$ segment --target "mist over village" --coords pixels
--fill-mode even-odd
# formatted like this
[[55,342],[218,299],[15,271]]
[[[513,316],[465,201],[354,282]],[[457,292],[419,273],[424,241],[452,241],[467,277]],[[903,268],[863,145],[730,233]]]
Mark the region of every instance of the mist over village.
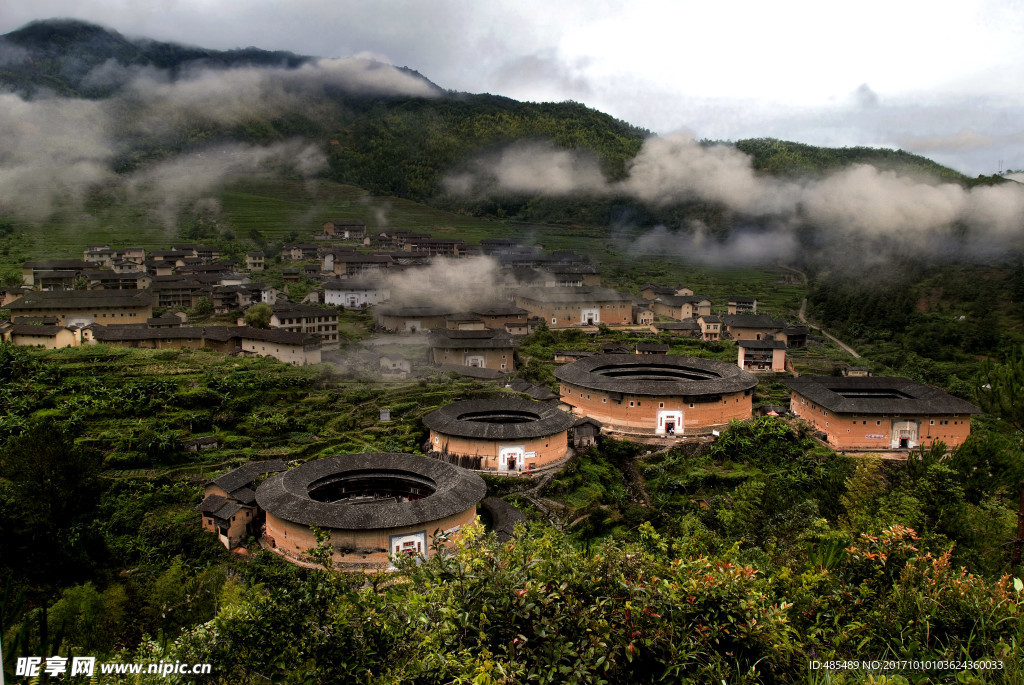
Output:
[[1002,0],[828,9],[818,4],[713,6],[690,3],[412,3],[177,3],[160,10],[108,0],[44,0],[0,13],[0,682],[154,683],[1021,683],[1024,679],[1024,145],[1019,77],[1024,11]]

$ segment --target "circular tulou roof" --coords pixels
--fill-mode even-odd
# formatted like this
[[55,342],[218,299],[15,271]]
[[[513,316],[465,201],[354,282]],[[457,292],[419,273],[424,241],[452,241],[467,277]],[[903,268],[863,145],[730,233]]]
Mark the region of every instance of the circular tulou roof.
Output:
[[566,430],[573,424],[573,417],[550,404],[513,397],[495,399],[471,400],[452,403],[424,416],[423,423],[430,429],[447,435],[492,440],[508,440],[549,436]]
[[[401,453],[361,453],[335,456],[308,462],[288,471],[277,474],[266,481],[257,489],[256,500],[261,508],[279,518],[296,523],[334,529],[359,530],[401,527],[429,523],[474,507],[486,494],[486,484],[476,474],[444,462],[417,455]],[[405,478],[431,481],[435,487],[433,494],[418,500],[403,502],[388,500],[367,503],[321,502],[312,499],[309,492],[311,486],[333,476],[343,476],[347,474]]]
[[756,377],[733,364],[705,359],[672,355],[601,354],[591,356],[555,369],[554,374],[558,380],[578,386],[596,390],[643,395],[668,395],[691,396],[732,393],[751,389],[757,385]]

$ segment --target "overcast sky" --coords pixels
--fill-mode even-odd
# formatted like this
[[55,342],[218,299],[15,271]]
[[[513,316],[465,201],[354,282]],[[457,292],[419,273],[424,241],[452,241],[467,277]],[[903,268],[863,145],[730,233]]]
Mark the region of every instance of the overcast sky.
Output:
[[503,94],[521,100],[576,100],[658,133],[689,129],[699,138],[730,139],[769,136],[822,145],[870,145],[907,148],[970,174],[995,172],[1001,159],[1005,168],[1024,169],[1024,3],[1003,0],[866,0],[843,3],[802,0],[695,2],[680,0],[520,0],[508,1],[460,0],[147,0],[14,0],[0,4],[0,34],[38,18],[71,17],[103,24],[126,34],[221,49],[254,46],[326,57],[368,55],[417,70],[445,89]]

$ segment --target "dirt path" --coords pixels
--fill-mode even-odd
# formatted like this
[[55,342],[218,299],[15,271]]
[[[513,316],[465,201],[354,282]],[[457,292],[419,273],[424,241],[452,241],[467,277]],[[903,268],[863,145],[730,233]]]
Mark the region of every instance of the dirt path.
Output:
[[829,333],[819,325],[812,322],[808,322],[806,318],[806,308],[807,298],[803,298],[798,315],[801,322],[812,325],[820,329],[823,335],[835,343],[846,352],[856,358],[861,358],[861,355],[857,353],[854,349]]

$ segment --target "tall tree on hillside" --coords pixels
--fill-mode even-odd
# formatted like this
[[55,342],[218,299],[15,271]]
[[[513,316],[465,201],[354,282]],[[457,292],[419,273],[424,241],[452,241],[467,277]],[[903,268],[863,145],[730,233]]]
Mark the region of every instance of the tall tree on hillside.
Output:
[[1024,550],[1024,474],[1021,467],[1024,459],[1021,448],[1021,440],[1024,436],[1024,351],[1018,348],[1013,351],[1005,363],[995,364],[987,360],[982,368],[980,385],[977,397],[980,406],[987,412],[996,416],[1007,424],[1014,434],[1017,454],[1011,462],[1018,467],[1008,470],[1006,476],[1015,480],[1019,495],[1017,536],[1014,542],[1013,565],[1019,564]]
[[31,574],[33,580],[47,582],[79,575],[90,566],[101,544],[91,525],[102,490],[98,473],[102,466],[102,455],[95,451],[75,444],[75,436],[65,423],[44,421],[34,423],[22,434],[9,439],[0,451],[0,546],[4,565],[23,574]]

